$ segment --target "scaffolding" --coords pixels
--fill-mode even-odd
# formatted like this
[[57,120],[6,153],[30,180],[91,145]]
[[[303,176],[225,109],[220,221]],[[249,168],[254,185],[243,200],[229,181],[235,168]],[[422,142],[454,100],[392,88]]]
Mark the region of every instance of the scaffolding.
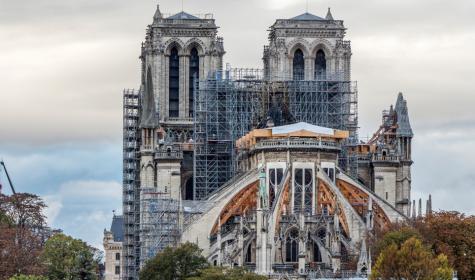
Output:
[[[205,80],[199,81],[195,105],[194,130],[195,141],[194,150],[194,199],[198,200],[206,198],[209,194],[218,189],[235,174],[236,166],[235,141],[252,129],[265,127],[271,120],[275,126],[291,122],[305,122],[321,126],[350,131],[350,137],[345,145],[353,145],[357,143],[357,87],[355,82],[348,81],[343,74],[327,75],[325,79],[311,80],[265,80],[261,69],[231,69],[224,72],[213,73]],[[341,159],[344,170],[351,174],[358,174],[353,170],[357,165],[342,152]]]
[[124,235],[123,250],[125,275],[135,277],[137,269],[138,254],[137,250],[138,228],[137,222],[140,217],[140,212],[138,211],[140,182],[139,181],[139,160],[138,156],[140,139],[141,135],[139,131],[140,92],[132,89],[125,89],[123,92],[123,205],[124,227]]
[[180,228],[179,223],[180,217],[180,206],[179,201],[175,199],[171,199],[169,193],[162,193],[156,192],[154,188],[146,188],[142,190],[140,204],[141,211],[140,230],[140,268],[144,265],[147,260],[152,258],[158,253],[163,251],[166,247],[175,246],[178,242],[180,234]]

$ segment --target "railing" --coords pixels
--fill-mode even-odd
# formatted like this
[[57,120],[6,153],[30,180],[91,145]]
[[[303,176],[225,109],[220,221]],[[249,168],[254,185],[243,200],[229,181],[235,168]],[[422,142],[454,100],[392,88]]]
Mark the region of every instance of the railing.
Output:
[[375,161],[394,161],[392,162],[400,161],[400,157],[398,156],[393,156],[373,155],[372,160]]
[[141,148],[142,151],[151,151],[153,150],[152,145],[142,145]]
[[303,218],[305,218],[305,222],[312,223],[319,222],[323,220],[326,221],[331,221],[334,219],[334,215],[326,214],[317,214],[315,215],[307,215]]
[[280,71],[264,72],[264,70],[259,68],[232,68],[230,67],[223,71],[214,71],[209,74],[210,79],[222,79],[234,81],[257,81],[268,80],[296,82],[303,84],[303,82],[312,83],[318,82],[320,84],[327,82],[349,82],[347,72],[339,70],[337,71],[332,71],[328,70],[317,75],[315,72],[311,72],[311,77],[305,79],[305,74],[309,71],[305,71],[298,73],[298,77],[294,77],[293,73],[283,73]]
[[183,152],[181,151],[157,151],[155,154],[155,159],[182,159],[183,157]]
[[165,121],[168,122],[182,123],[185,122],[193,122],[193,118],[191,117],[167,117],[166,116]]
[[[280,24],[295,26],[296,22],[297,22],[302,25],[309,25],[317,23],[317,24],[324,25],[328,25],[328,21],[326,20],[305,20],[285,19],[277,19],[277,23]],[[336,24],[340,28],[344,28],[343,25],[343,21],[341,20],[331,20],[331,22]]]
[[322,141],[310,139],[296,139],[289,138],[285,139],[273,139],[263,140],[257,143],[252,149],[264,149],[287,148],[309,148],[330,149],[339,150],[340,146],[336,142],[328,141]]
[[[214,17],[215,16],[211,13],[207,13],[203,14],[193,14],[191,15],[200,19],[213,19]],[[165,19],[166,19],[176,14],[172,13],[162,13],[162,17]]]

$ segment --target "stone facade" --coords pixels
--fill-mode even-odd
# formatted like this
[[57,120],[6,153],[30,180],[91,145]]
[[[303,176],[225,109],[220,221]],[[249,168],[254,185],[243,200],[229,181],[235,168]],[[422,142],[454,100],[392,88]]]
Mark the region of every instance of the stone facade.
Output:
[[411,187],[412,141],[413,134],[409,119],[407,103],[401,92],[398,96],[395,106],[391,106],[389,110],[383,112],[382,124],[370,140],[366,143],[357,145],[350,150],[359,158],[358,171],[359,179],[379,196],[384,199],[406,216],[411,216]]
[[343,173],[338,164],[338,156],[343,144],[349,133],[341,131],[319,132],[322,128],[303,123],[291,125],[255,130],[238,140],[239,160],[241,175],[203,202],[208,206],[194,220],[184,225],[181,241],[193,242],[199,245],[210,262],[222,266],[245,266],[259,274],[266,275],[273,279],[279,279],[284,275],[289,278],[299,279],[328,278],[367,275],[371,269],[371,260],[365,246],[374,229],[382,230],[392,222],[407,220],[405,216],[387,201]]
[[123,225],[123,221],[122,216],[114,216],[110,230],[104,230],[104,234],[103,243],[105,254],[104,256],[105,266],[104,280],[120,280],[123,274],[123,263],[122,252],[123,248],[122,244],[123,240],[123,230],[122,232]]
[[[351,48],[350,41],[344,40],[346,29],[341,20],[334,20],[328,9],[327,17],[323,18],[307,13],[301,15],[290,19],[278,19],[270,28],[269,41],[269,45],[264,48],[264,56],[263,56],[265,76],[272,80],[284,80],[295,79],[304,80],[327,79],[334,79],[337,77],[343,77],[347,80],[351,79],[350,75],[351,71]],[[295,76],[294,65],[295,55],[297,50],[301,50],[303,54],[304,65],[302,74],[300,78]],[[319,55],[326,64],[321,69],[317,69],[318,64],[316,60]]]
[[[145,41],[143,45],[141,57],[142,63],[142,85],[152,90],[161,124],[188,124],[193,117],[191,113],[193,105],[190,101],[190,88],[194,88],[190,83],[190,57],[192,50],[196,49],[198,57],[198,80],[206,78],[209,74],[222,69],[222,59],[224,51],[222,38],[217,37],[217,27],[211,15],[201,18],[182,12],[170,17],[164,18],[158,7],[151,23],[148,27]],[[177,50],[179,91],[179,97],[178,116],[170,116],[170,59],[173,49]],[[151,72],[151,85],[146,84],[150,81],[145,78]]]

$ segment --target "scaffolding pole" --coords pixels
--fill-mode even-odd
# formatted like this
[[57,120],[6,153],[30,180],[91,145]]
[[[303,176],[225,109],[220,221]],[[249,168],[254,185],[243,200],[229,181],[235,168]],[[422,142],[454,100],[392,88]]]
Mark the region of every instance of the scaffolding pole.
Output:
[[[350,137],[345,145],[353,145],[357,143],[357,130],[358,126],[357,109],[357,90],[356,83],[350,81],[342,74],[336,73],[314,80],[265,80],[261,69],[231,69],[223,73],[219,72],[213,74],[207,79],[199,82],[195,104],[194,133],[195,137],[194,164],[194,183],[195,189],[194,198],[198,200],[206,198],[209,194],[218,189],[235,174],[236,167],[235,156],[235,141],[240,137],[255,128],[265,127],[267,119],[271,116],[276,124],[283,119],[291,120],[295,122],[305,122],[316,125],[349,131]],[[358,165],[343,152],[340,159],[344,169],[351,175],[358,173],[353,169]]]
[[147,188],[141,190],[140,210],[141,208],[140,233],[140,252],[141,250],[140,257],[141,260],[140,267],[144,265],[146,261],[152,258],[158,253],[163,251],[166,247],[175,246],[178,242],[180,234],[180,227],[179,223],[180,219],[180,207],[179,200],[171,199],[169,194],[156,192],[154,188]]
[[139,191],[140,187],[139,176],[139,160],[138,156],[140,139],[141,135],[139,130],[140,92],[132,89],[125,89],[123,92],[123,206],[124,228],[123,257],[124,255],[124,275],[131,277],[135,277],[137,270],[137,263],[139,255],[137,250],[138,228],[138,223],[140,216],[138,209],[139,201]]

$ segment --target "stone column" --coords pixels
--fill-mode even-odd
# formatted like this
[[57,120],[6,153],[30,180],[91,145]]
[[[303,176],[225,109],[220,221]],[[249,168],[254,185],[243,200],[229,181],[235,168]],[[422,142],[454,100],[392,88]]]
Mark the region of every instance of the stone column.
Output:
[[[299,241],[298,262],[298,273],[299,275],[303,275],[307,272],[305,270],[306,264],[306,243],[304,242],[304,238],[301,236],[299,236]],[[305,231],[304,230],[305,226],[305,220],[304,213],[302,210],[299,214],[299,232]]]
[[200,54],[199,57],[199,80],[205,79],[207,77],[208,73],[206,68],[205,67],[205,60],[206,58],[204,54]]
[[[241,215],[240,220],[240,226],[238,240],[238,248],[240,248],[240,252],[238,260],[238,264],[241,268],[244,264],[244,255],[246,251],[246,250],[244,247],[244,235],[243,231],[244,229],[243,222],[243,218]],[[252,246],[252,243],[251,245],[248,246]]]
[[221,242],[221,219],[219,216],[218,225],[217,239],[218,249],[218,257],[217,262],[218,266],[221,266],[222,262]]
[[188,66],[189,62],[187,58],[189,57],[186,55],[181,54],[179,57],[179,74],[180,72],[179,81],[179,117],[182,118],[186,117],[187,101],[186,96],[187,98],[188,84],[188,76],[186,75],[189,71]]
[[267,218],[266,211],[259,207],[256,211],[256,232],[257,230],[256,239],[256,273],[263,275],[270,273],[270,249],[269,245],[267,241],[268,236],[267,233],[268,232],[267,225],[268,223]]

